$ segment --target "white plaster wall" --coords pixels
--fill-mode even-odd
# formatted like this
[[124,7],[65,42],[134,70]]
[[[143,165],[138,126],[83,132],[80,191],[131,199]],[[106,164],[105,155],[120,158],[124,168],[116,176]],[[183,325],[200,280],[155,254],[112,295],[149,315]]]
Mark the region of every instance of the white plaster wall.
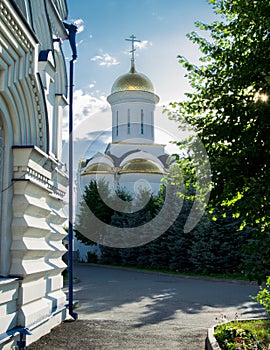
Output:
[[[66,297],[62,290],[63,280],[61,273],[66,267],[61,258],[65,251],[62,241],[66,234],[62,226],[66,219],[62,209],[63,205],[62,199],[57,192],[53,191],[50,186],[50,181],[53,176],[53,172],[48,172],[36,163],[34,159],[42,160],[42,153],[36,149],[15,148],[13,152],[14,160],[14,186],[12,234],[10,274],[22,277],[18,303],[20,307],[17,313],[17,323],[29,327],[38,322],[51,316],[54,311],[65,307]],[[22,179],[21,173],[22,169],[29,169],[29,167],[36,169],[34,174],[27,171]],[[51,162],[50,158],[44,157],[43,161]]]
[[131,151],[135,151],[137,150],[138,152],[142,151],[153,155],[157,157],[162,155],[165,154],[165,146],[163,145],[152,143],[151,144],[134,142],[127,142],[123,143],[113,143],[109,144],[107,149],[106,152],[108,152],[118,157],[121,157]]
[[[64,319],[66,313],[65,309],[66,297],[62,290],[63,280],[61,273],[66,267],[62,260],[62,256],[65,251],[62,240],[66,234],[62,227],[66,219],[62,209],[64,193],[66,189],[67,178],[61,168],[61,123],[62,109],[66,104],[65,94],[66,86],[65,62],[59,53],[61,40],[67,38],[61,19],[54,10],[51,1],[40,0],[29,3],[32,7],[32,16],[35,20],[34,27],[36,31],[35,35],[25,23],[14,9],[10,0],[0,0],[0,44],[2,49],[0,53],[0,116],[5,139],[3,182],[1,186],[2,196],[0,239],[0,275],[5,276],[0,279],[0,335],[17,326],[28,327],[34,331],[29,341],[35,341]],[[39,80],[38,53],[43,49],[53,49],[57,51],[55,59],[45,65],[45,80]],[[0,349],[9,349],[16,344],[17,339],[12,339],[0,345]],[[59,44],[53,47],[53,38],[60,38]],[[10,281],[9,275],[18,276],[19,280]],[[65,7],[60,10],[65,12]],[[47,128],[50,123],[51,129]]]
[[[124,102],[126,103],[117,104],[112,106],[112,142],[127,142],[131,139],[144,139],[148,143],[154,142],[154,135],[153,116],[155,105],[151,103],[139,102],[132,102],[134,103]],[[143,112],[143,130],[141,130],[141,115]],[[128,127],[128,113],[130,116],[130,127]],[[117,112],[118,114],[118,136],[117,133]]]
[[[111,104],[112,114],[112,142],[128,142],[129,139],[138,139],[138,143],[140,139],[144,139],[146,143],[150,143],[154,142],[154,115],[155,105],[159,98],[153,93],[144,91],[122,91],[111,94],[108,98],[108,102]],[[130,115],[130,129],[128,126],[128,115]],[[142,121],[141,116],[143,112],[143,131],[141,127]]]
[[5,279],[0,279],[0,317],[0,334],[6,332],[6,330],[15,327],[17,323],[17,307],[19,291],[19,281],[13,278]]
[[118,179],[119,183],[121,187],[125,188],[134,195],[142,190],[145,190],[151,192],[149,193],[157,194],[160,188],[161,182],[161,181],[164,177],[165,176],[161,174],[139,173],[128,173],[126,174],[121,174]]

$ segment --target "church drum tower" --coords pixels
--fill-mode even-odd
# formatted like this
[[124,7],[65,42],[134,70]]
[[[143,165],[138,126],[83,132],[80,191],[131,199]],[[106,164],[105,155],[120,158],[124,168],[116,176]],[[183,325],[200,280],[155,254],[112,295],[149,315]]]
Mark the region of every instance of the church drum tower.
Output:
[[84,179],[83,183],[87,183],[92,179],[97,179],[102,177],[107,181],[111,183],[113,180],[113,188],[119,186],[126,189],[132,193],[140,186],[148,189],[152,192],[158,192],[160,185],[161,179],[167,175],[170,157],[164,150],[165,145],[154,143],[154,113],[156,104],[159,102],[159,98],[154,92],[153,84],[147,76],[136,71],[134,54],[136,38],[133,34],[129,39],[125,39],[132,42],[131,59],[131,66],[129,72],[118,77],[112,86],[111,93],[107,99],[111,106],[112,114],[112,142],[108,144],[104,154],[98,153],[91,158],[83,162],[80,172]]

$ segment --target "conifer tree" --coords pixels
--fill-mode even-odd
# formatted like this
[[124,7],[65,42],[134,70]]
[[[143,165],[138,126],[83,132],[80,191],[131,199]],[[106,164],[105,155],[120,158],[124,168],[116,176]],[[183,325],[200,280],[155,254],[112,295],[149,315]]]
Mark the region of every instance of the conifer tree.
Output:
[[[76,218],[75,231],[76,238],[87,245],[96,244],[88,237],[95,237],[97,238],[105,232],[100,232],[100,227],[95,224],[94,217],[96,217],[106,224],[109,224],[111,220],[113,214],[113,210],[105,204],[102,198],[110,198],[111,195],[108,183],[105,180],[101,179],[98,182],[91,180],[88,186],[86,186],[80,206],[79,212]],[[102,193],[102,196],[99,194]]]

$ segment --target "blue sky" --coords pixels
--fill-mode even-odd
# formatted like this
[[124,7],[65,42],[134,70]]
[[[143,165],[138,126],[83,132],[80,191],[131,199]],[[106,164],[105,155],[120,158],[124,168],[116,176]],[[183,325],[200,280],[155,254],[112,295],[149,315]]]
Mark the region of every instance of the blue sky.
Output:
[[[110,109],[106,99],[116,78],[130,70],[130,43],[124,40],[133,34],[142,41],[136,49],[136,71],[146,74],[152,82],[156,93],[160,98],[160,106],[165,105],[170,102],[184,99],[184,93],[190,89],[184,76],[185,72],[178,62],[177,54],[183,55],[193,62],[198,64],[199,52],[195,45],[187,39],[186,34],[196,29],[194,24],[197,20],[208,23],[217,19],[211,5],[205,0],[67,0],[69,15],[68,21],[78,25],[77,42],[78,58],[75,65],[74,108],[74,125],[80,129],[75,137],[84,139],[91,137],[90,132],[98,133],[109,129],[111,120],[110,115]],[[64,42],[64,52],[68,63],[71,53],[68,42]],[[99,125],[99,120],[106,120],[108,124]],[[63,122],[65,131],[67,124],[66,117]],[[108,115],[104,119],[104,113]]]
[[124,39],[133,34],[142,41],[141,46],[136,53],[136,66],[137,70],[147,75],[153,82],[156,92],[161,97],[161,103],[182,98],[184,92],[188,87],[183,76],[184,72],[177,60],[177,55],[181,54],[197,62],[198,51],[194,45],[186,38],[186,34],[195,29],[194,22],[197,20],[209,22],[216,18],[212,8],[205,0],[85,0],[68,0],[69,16],[69,21],[77,21],[80,31],[77,35],[78,55],[75,77],[76,89],[81,89],[86,92],[90,92],[96,96],[107,96],[114,81],[119,75],[128,71],[130,62],[128,54],[131,45]]

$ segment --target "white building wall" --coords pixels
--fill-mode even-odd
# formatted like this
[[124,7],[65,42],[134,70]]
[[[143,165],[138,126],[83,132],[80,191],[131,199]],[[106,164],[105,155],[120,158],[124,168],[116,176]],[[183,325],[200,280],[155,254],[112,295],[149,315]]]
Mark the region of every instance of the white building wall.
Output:
[[143,138],[145,143],[154,143],[154,115],[155,105],[159,98],[154,93],[143,91],[122,91],[111,94],[108,98],[108,102],[111,104],[112,114],[112,142],[127,142],[131,139],[136,139],[139,144]]
[[127,103],[123,103],[119,104],[113,106],[112,111],[113,118],[112,131],[112,138],[113,142],[127,142],[131,139],[137,139],[139,143],[141,139],[146,139],[148,143],[154,142],[154,136],[153,117],[154,109],[155,105],[148,103],[142,103],[136,102],[132,104]]
[[140,193],[140,191],[147,191],[151,193],[157,194],[159,192],[161,184],[161,180],[166,176],[164,174],[144,173],[130,173],[126,174],[120,174],[118,180],[120,187],[125,188],[128,192],[133,193]]
[[[106,153],[116,155],[114,156],[120,157],[118,158],[125,156],[126,158],[131,151],[144,152],[148,154],[148,155],[152,155],[156,157],[158,157],[164,154],[165,154],[165,145],[152,143],[146,143],[146,141],[147,140],[142,140],[145,141],[144,143],[137,144],[139,142],[135,142],[111,143],[107,146]],[[135,139],[130,141],[139,141]]]
[[7,330],[7,326],[10,329],[17,325],[17,307],[19,292],[19,280],[15,278],[8,278],[0,280],[0,291],[1,289],[0,298],[0,313],[1,317],[0,328],[0,334],[4,334]]
[[[65,251],[62,240],[66,234],[62,226],[66,219],[62,210],[67,183],[67,175],[62,171],[61,154],[61,126],[62,110],[66,104],[66,75],[64,59],[61,55],[61,41],[68,38],[62,22],[66,15],[66,1],[37,0],[32,2],[17,1],[18,6],[22,9],[22,14],[10,0],[0,0],[0,158],[2,163],[0,179],[0,335],[0,349],[10,349],[17,344],[18,336],[12,336],[18,327],[28,327],[33,334],[27,338],[27,345],[47,333],[66,317],[66,297],[62,290],[63,284],[62,272],[66,267],[62,260],[62,256]],[[41,52],[44,48],[55,51],[55,55],[44,59],[39,62]],[[40,28],[34,33],[31,29],[32,23],[31,18],[35,21],[33,29]],[[59,6],[62,18],[58,14],[55,5]],[[24,23],[23,12],[29,26]],[[53,39],[58,39],[57,44],[53,45]],[[29,17],[30,6],[32,16]]]

